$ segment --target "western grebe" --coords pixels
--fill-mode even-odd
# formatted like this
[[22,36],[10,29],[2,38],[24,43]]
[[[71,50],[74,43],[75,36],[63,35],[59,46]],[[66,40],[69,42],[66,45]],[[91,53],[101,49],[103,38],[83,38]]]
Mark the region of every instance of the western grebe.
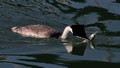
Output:
[[87,37],[85,32],[84,25],[72,25],[66,26],[63,32],[64,33],[61,33],[57,30],[47,26],[39,25],[27,25],[29,26],[19,27],[15,27],[11,28],[13,32],[15,32],[21,34],[23,36],[31,37],[40,38],[48,38],[52,37],[53,38],[57,38],[66,39],[67,36],[70,31],[73,35],[73,36],[77,36],[83,38],[85,40],[91,40],[95,37],[96,33],[96,32],[92,34],[91,35],[89,38]]

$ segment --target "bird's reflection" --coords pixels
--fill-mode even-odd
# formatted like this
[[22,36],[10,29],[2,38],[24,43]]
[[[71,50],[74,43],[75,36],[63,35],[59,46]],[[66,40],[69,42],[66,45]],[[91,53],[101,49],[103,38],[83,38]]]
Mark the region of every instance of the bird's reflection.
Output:
[[[63,44],[65,47],[68,53],[72,53],[71,54],[83,56],[86,48],[87,44],[86,42],[76,43],[69,42],[68,40],[62,40]],[[95,46],[94,46],[92,41],[88,42],[90,43],[90,47],[93,49],[95,49]]]

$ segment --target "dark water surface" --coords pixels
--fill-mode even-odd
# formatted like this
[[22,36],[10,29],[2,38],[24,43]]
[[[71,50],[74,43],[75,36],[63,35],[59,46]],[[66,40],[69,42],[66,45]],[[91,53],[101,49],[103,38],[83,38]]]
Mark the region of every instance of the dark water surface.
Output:
[[[84,67],[101,68],[106,66],[107,68],[110,67],[120,67],[120,1],[118,0],[0,0],[0,68],[77,68]],[[67,40],[53,39],[54,38],[45,39],[39,39],[33,38],[23,37],[11,31],[10,28],[14,26],[22,26],[29,25],[31,24],[39,24],[49,26],[58,30],[62,32],[65,26],[73,24],[81,24],[85,25],[86,29],[86,32],[88,35],[96,31],[98,31],[98,33],[94,41],[89,43],[82,43],[81,44],[82,40],[75,37],[73,37],[70,34]]]

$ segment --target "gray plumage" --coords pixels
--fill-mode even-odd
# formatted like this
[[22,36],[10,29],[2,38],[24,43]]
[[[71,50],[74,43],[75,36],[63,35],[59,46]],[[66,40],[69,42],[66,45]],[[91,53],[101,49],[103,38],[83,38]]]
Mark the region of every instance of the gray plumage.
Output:
[[40,38],[51,38],[49,37],[59,38],[61,34],[60,32],[55,29],[53,29],[53,28],[41,25],[27,25],[29,26],[19,27],[14,27],[13,26],[12,31],[20,34],[23,36],[31,37]]

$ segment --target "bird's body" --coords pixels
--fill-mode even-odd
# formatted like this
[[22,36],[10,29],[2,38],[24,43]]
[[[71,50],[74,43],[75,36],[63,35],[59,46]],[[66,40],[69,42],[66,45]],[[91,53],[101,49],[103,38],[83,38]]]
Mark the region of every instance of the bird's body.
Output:
[[83,38],[84,39],[90,40],[94,38],[96,34],[97,33],[92,34],[92,36],[90,36],[90,38],[87,37],[84,29],[84,25],[74,25],[66,26],[63,32],[64,33],[61,33],[57,30],[47,26],[39,25],[27,25],[29,26],[19,27],[14,27],[13,26],[12,31],[20,34],[23,36],[31,37],[40,38],[57,38],[66,39],[67,36],[70,31],[74,36],[78,36]]
[[52,37],[57,38],[61,35],[61,33],[55,29],[53,29],[53,28],[41,25],[27,25],[29,26],[19,27],[14,27],[13,26],[12,31],[20,34],[23,36],[31,37],[40,38],[48,38]]

